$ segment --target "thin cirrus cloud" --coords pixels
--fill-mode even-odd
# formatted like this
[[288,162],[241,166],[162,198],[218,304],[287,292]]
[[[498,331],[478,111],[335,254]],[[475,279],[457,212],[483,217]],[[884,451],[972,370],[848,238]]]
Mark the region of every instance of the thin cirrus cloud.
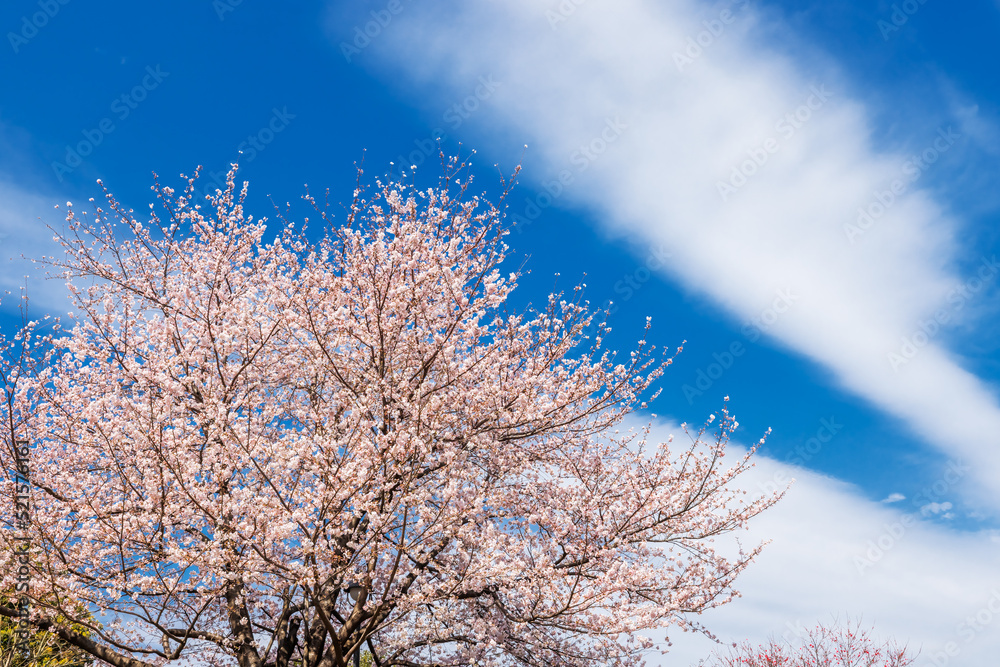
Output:
[[477,113],[475,129],[516,146],[526,140],[543,165],[536,178],[551,181],[564,169],[574,175],[562,201],[585,205],[604,218],[613,231],[672,247],[671,275],[745,321],[756,317],[781,293],[794,295],[794,304],[768,331],[786,347],[828,368],[843,387],[900,419],[949,456],[975,465],[975,499],[996,511],[1000,506],[1000,446],[982,435],[1000,432],[1000,412],[993,388],[962,367],[943,343],[943,332],[995,289],[1000,269],[991,255],[961,276],[953,267],[968,250],[955,241],[960,222],[928,187],[928,173],[959,157],[973,130],[963,119],[921,129],[904,153],[875,148],[870,111],[850,94],[851,83],[813,52],[808,73],[790,57],[758,45],[753,35],[777,32],[772,19],[741,0],[709,9],[687,0],[657,6],[647,1],[539,3],[524,0],[507,2],[410,4],[392,20],[392,35],[364,44],[395,82],[410,81],[417,99],[440,89],[461,100],[485,73],[502,83]]

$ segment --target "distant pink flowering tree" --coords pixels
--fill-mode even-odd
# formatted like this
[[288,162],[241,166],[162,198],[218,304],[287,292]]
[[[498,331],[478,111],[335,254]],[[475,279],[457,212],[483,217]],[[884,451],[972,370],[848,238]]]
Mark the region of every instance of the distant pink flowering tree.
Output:
[[703,667],[906,667],[914,663],[916,658],[906,648],[891,641],[879,642],[873,637],[870,629],[862,628],[858,623],[849,621],[842,627],[836,623],[818,625],[801,636],[797,644],[772,640],[765,645],[755,647],[748,642],[731,648],[727,653],[714,655]]
[[[760,548],[727,559],[712,549],[713,538],[736,530],[777,500],[774,496],[751,501],[730,483],[750,466],[750,453],[724,466],[722,458],[735,421],[724,409],[712,442],[700,430],[687,447],[647,443],[648,431],[614,430],[645,399],[671,360],[641,342],[623,359],[604,349],[605,327],[577,290],[569,301],[552,294],[543,308],[512,315],[503,308],[521,273],[500,273],[508,251],[502,214],[495,206],[468,195],[464,164],[452,160],[436,189],[380,182],[372,195],[360,187],[341,226],[307,195],[328,228],[323,240],[312,242],[289,222],[268,242],[264,221],[244,215],[246,184],[237,192],[234,167],[226,187],[203,208],[195,202],[193,177],[182,192],[155,186],[162,210],[142,217],[108,197],[92,217],[69,212],[62,267],[78,309],[66,331],[46,337],[32,369],[16,379],[4,419],[12,436],[29,442],[32,486],[30,621],[116,667],[143,667],[181,658],[244,667],[342,667],[360,646],[377,666],[638,664],[651,643],[632,633],[676,624],[697,627],[689,616],[731,600],[733,582]],[[0,530],[0,585],[14,583],[13,530]],[[89,628],[89,639],[60,623],[65,617]],[[79,614],[88,608],[102,623]]]

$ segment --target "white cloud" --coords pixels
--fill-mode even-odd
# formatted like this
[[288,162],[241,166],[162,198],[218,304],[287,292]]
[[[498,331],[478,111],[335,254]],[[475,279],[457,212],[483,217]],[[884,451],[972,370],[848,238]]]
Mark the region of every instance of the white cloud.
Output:
[[[761,644],[770,636],[795,640],[797,634],[823,620],[854,618],[875,626],[877,633],[921,651],[921,665],[932,665],[931,658],[948,660],[937,663],[966,666],[992,665],[1000,647],[1000,575],[994,566],[1000,554],[1000,542],[993,531],[965,533],[949,529],[899,505],[888,506],[862,498],[855,488],[834,479],[761,456],[742,482],[750,493],[767,493],[795,480],[783,500],[751,522],[749,535],[740,537],[745,546],[771,539],[761,556],[736,582],[742,596],[727,606],[707,612],[698,619],[724,643],[750,641]],[[719,646],[702,636],[671,632],[672,648],[665,658],[654,655],[648,664],[688,666],[707,656]],[[671,429],[666,424],[653,429],[653,440],[662,440]],[[959,655],[943,654],[951,641]],[[737,446],[732,453],[743,454]]]
[[34,320],[45,314],[60,315],[70,309],[65,286],[62,280],[45,278],[48,268],[32,261],[47,256],[62,256],[62,249],[53,239],[53,232],[46,225],[61,229],[65,208],[54,209],[57,199],[29,191],[0,178],[0,294],[2,301],[0,308],[6,312],[16,312],[20,301],[21,290],[26,287],[29,304],[29,316]]
[[889,504],[899,502],[906,499],[906,496],[897,492],[895,492],[890,494],[887,498],[884,499],[880,502]]
[[944,518],[950,519],[955,515],[947,511],[953,508],[952,502],[932,502],[922,505],[920,508],[920,512],[925,516],[936,515],[940,515]]
[[[966,299],[959,291],[964,279],[951,271],[958,255],[958,224],[926,187],[928,175],[946,161],[960,159],[963,123],[926,128],[905,153],[879,152],[873,144],[867,110],[850,96],[851,84],[815,54],[804,54],[809,70],[761,42],[780,38],[782,27],[742,1],[708,10],[689,0],[662,4],[633,0],[610,3],[541,3],[514,0],[505,2],[412,4],[393,21],[391,39],[380,39],[370,47],[392,71],[393,81],[413,81],[414,100],[443,85],[450,95],[461,96],[484,73],[503,83],[467,127],[514,149],[527,141],[542,163],[535,176],[550,183],[563,171],[572,181],[559,201],[590,206],[616,232],[672,248],[670,271],[680,281],[717,302],[742,321],[764,313],[782,289],[794,302],[768,332],[793,350],[829,368],[843,386],[899,418],[951,456],[973,463],[981,501],[996,509],[1000,504],[1000,446],[982,435],[1000,432],[1000,414],[993,388],[963,369],[940,343],[936,313],[953,323],[968,313],[967,301],[984,298],[997,282]],[[996,263],[987,256],[984,271]]]

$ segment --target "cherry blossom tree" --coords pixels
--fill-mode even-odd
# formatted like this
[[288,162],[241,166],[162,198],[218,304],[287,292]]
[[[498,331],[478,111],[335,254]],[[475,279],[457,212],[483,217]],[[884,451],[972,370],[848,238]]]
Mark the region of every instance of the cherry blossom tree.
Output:
[[916,659],[907,649],[891,640],[880,642],[873,637],[873,630],[849,619],[842,627],[838,623],[820,624],[804,633],[797,644],[772,639],[765,645],[755,647],[748,642],[733,647],[726,653],[718,653],[704,667],[906,667],[914,663]]
[[[721,556],[712,540],[739,529],[778,498],[751,499],[732,482],[752,465],[751,453],[722,459],[736,420],[724,409],[707,438],[705,426],[683,446],[649,442],[650,428],[627,429],[622,421],[657,395],[654,385],[672,360],[640,339],[635,351],[621,356],[605,348],[606,313],[590,310],[581,290],[549,296],[543,307],[510,314],[505,306],[522,273],[500,271],[509,253],[502,209],[468,192],[467,164],[450,159],[438,186],[424,189],[398,181],[358,188],[342,222],[307,193],[325,228],[318,242],[280,213],[278,233],[244,212],[247,183],[237,190],[234,164],[225,189],[201,204],[194,195],[197,172],[180,191],[156,184],[157,203],[143,216],[108,195],[88,216],[69,209],[64,260],[49,260],[63,272],[76,306],[66,328],[46,336],[30,372],[19,376],[5,416],[12,438],[29,443],[32,488],[30,622],[115,667],[144,667],[182,658],[241,667],[342,667],[362,648],[375,666],[640,664],[651,643],[640,632],[672,626],[704,630],[693,617],[734,597],[733,582],[761,547]],[[2,586],[13,582],[12,530],[0,530]]]

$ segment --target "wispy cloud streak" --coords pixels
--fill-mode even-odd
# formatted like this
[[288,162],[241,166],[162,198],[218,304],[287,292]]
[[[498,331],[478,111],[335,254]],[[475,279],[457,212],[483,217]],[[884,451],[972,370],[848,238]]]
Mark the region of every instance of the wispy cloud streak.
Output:
[[[901,419],[934,446],[974,464],[979,500],[1000,508],[1000,443],[1000,414],[994,389],[963,368],[939,338],[930,337],[901,365],[892,358],[936,313],[947,311],[955,293],[971,277],[955,274],[958,223],[927,187],[929,173],[960,157],[966,137],[960,124],[928,127],[912,142],[919,149],[885,153],[874,146],[868,110],[850,95],[850,83],[811,54],[808,72],[792,58],[763,46],[758,36],[780,34],[780,28],[744,1],[707,7],[686,0],[659,6],[644,1],[539,3],[525,1],[412,6],[395,21],[393,38],[372,46],[389,70],[405,73],[415,92],[445,87],[460,92],[485,71],[505,83],[475,119],[485,138],[526,141],[541,160],[540,181],[572,168],[574,156],[589,156],[562,198],[589,206],[615,230],[673,249],[666,270],[682,283],[714,300],[741,321],[752,317],[771,301],[776,290],[791,289],[798,303],[767,332],[793,351],[829,368],[842,386]],[[612,144],[599,136],[609,120],[626,127]],[[969,310],[949,313],[954,323]]]

